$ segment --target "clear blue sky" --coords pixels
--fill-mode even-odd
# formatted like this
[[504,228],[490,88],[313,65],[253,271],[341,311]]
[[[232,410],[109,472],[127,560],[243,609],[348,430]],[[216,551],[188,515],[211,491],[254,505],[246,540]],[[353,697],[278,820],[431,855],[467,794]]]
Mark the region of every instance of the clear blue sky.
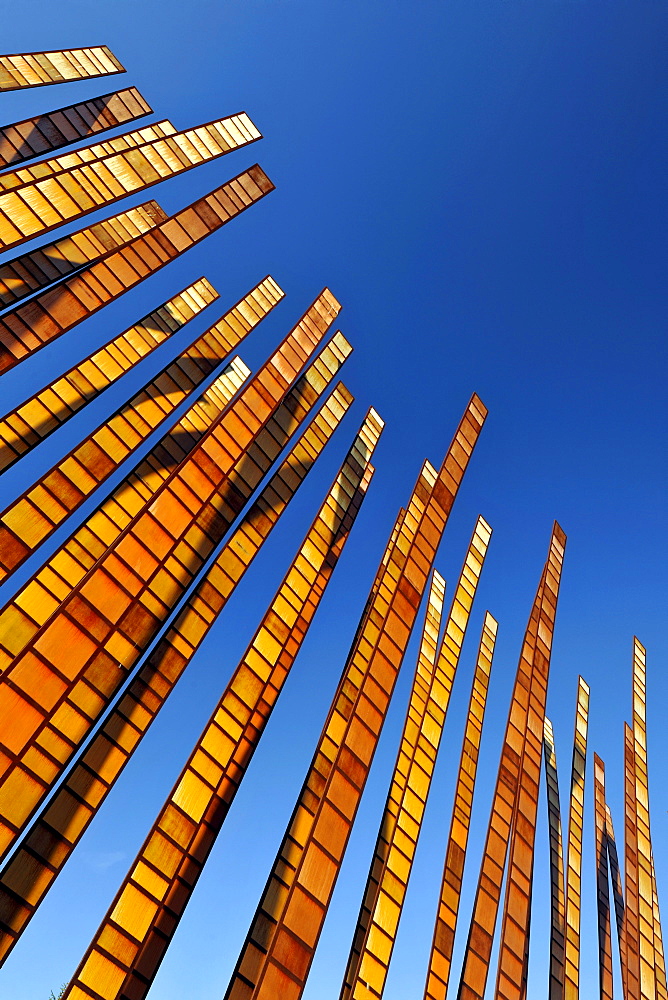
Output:
[[[377,475],[349,546],[152,992],[152,1000],[217,1000],[223,993],[302,781],[391,523],[425,456],[438,464],[473,389],[491,411],[436,562],[452,588],[477,514],[495,529],[461,665],[385,999],[421,1000],[474,650],[486,607],[500,622],[467,874],[475,880],[519,646],[555,517],[569,534],[548,701],[560,757],[562,790],[567,788],[577,674],[591,685],[590,749],[604,757],[620,841],[623,723],[630,715],[631,640],[635,631],[648,650],[650,784],[659,890],[668,913],[666,699],[666,297],[668,9],[664,3],[575,0],[448,0],[327,2],[311,0],[40,2],[2,3],[2,51],[19,52],[107,43],[128,69],[126,76],[2,96],[2,124],[122,86],[136,84],[160,117],[181,129],[245,109],[265,135],[264,141],[153,189],[163,208],[174,211],[258,160],[278,187],[273,194],[202,245],[4,378],[3,412],[42,384],[51,372],[103,342],[203,273],[213,282],[226,306],[270,271],[288,296],[239,353],[255,368],[326,283],[343,303],[340,327],[356,348],[343,377],[358,399],[351,415],[135,758],[0,976],[0,1000],[42,1000],[70,976],[269,599],[368,405],[375,405],[388,424],[377,454]],[[416,645],[407,656],[305,995],[308,1000],[336,1000],[400,732]],[[20,491],[118,403],[111,392],[4,477],[7,498]],[[530,1000],[546,996],[548,893],[545,804],[540,802]],[[582,996],[593,996],[597,981],[591,786],[586,805]],[[155,370],[208,323],[203,316],[155,355]],[[128,375],[124,396],[149,376]]]

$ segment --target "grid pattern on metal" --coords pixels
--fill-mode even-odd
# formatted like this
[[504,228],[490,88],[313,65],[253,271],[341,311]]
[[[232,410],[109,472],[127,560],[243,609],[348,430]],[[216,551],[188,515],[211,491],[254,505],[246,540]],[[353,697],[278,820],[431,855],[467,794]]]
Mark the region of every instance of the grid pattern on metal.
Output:
[[124,141],[131,142],[131,148],[118,152],[105,152],[102,156],[88,160],[83,150],[60,156],[46,164],[24,167],[9,175],[0,176],[0,244],[5,249],[42,234],[127,196],[144,190],[160,182],[260,139],[261,135],[246,114],[239,114],[188,130],[164,135],[155,134],[169,129],[151,125],[127,137],[118,137],[100,145],[102,149]]
[[152,109],[135,87],[131,87],[67,106],[8,125],[0,129],[0,169],[40,156],[85,138],[108,130],[151,113]]
[[106,45],[76,49],[5,55],[0,55],[0,92],[116,74],[126,70]]
[[476,395],[469,404],[439,472],[426,463],[384,560],[371,592],[309,772],[225,997],[295,1000],[301,995],[399,669],[438,545],[458,489],[487,412]]
[[[372,412],[361,428],[317,516],[247,650],[160,813],[82,961],[65,997],[97,996],[105,999],[131,996],[136,1000],[146,995],[210,851],[334,569],[370,481],[370,460],[383,425]],[[109,979],[119,984],[110,991]]]
[[7,370],[72,328],[208,236],[273,190],[273,185],[259,166],[255,165],[199,200],[107,255],[104,259],[93,262],[55,287],[45,291],[0,318],[0,373]]
[[[365,889],[360,916],[357,923],[342,989],[342,996],[350,996],[359,970],[361,957],[368,941],[370,922],[378,902],[383,872],[387,862],[393,830],[397,825],[396,805],[394,817],[388,815],[388,799],[383,816],[370,872]],[[441,633],[442,615],[446,584],[442,576],[434,569],[429,592],[416,672],[414,679],[409,714],[416,699],[415,689],[419,676],[423,682],[422,686],[432,678],[439,648],[439,637]],[[387,906],[388,902],[396,915],[395,925],[398,921],[399,898],[393,906],[391,900],[385,901],[385,915],[388,915]],[[406,767],[410,767],[411,761],[405,750],[405,728],[402,743]],[[389,952],[386,946],[383,956],[389,960]],[[396,784],[396,767],[392,784]],[[383,931],[390,932],[392,927],[387,926]],[[382,855],[377,862],[380,848]],[[395,859],[403,857],[399,853]]]
[[[126,460],[223,361],[252,326],[245,316],[252,315],[255,326],[276,303],[265,297],[254,299],[252,291],[221,320],[166,366],[79,444],[0,514],[0,580],[4,579],[16,569]],[[129,341],[147,343],[146,328],[130,331]],[[79,367],[88,379],[96,379],[96,367],[86,361]],[[9,652],[3,640],[5,627],[0,613],[0,651]],[[247,307],[249,300],[257,305],[254,312]],[[96,383],[104,389],[104,379],[99,377]],[[202,295],[199,309],[208,304]],[[149,336],[157,341],[155,329]],[[122,374],[120,366],[115,364],[115,370]]]
[[72,415],[133,367],[136,362],[147,355],[173,333],[179,330],[192,318],[218,298],[218,294],[206,279],[202,278],[157,308],[114,339],[26,400],[0,420],[0,471],[5,469],[69,419]]
[[533,859],[542,752],[543,735],[552,642],[566,537],[560,527],[555,523],[544,573],[534,645],[531,652],[529,693],[525,729],[521,743],[521,757],[508,852],[508,866],[500,941],[496,991],[498,1000],[522,1000],[526,993],[526,983],[530,920]]
[[340,1000],[366,1000],[370,996],[382,996],[423,818],[453,685],[472,606],[492,531],[483,518],[479,518],[470,542],[437,655],[434,660],[419,658],[396,763],[364,893]]
[[[351,404],[352,397],[340,382],[289,452],[186,601],[166,633],[140,669],[86,750],[36,821],[0,875],[0,958],[6,957],[88,827],[134,751],[225,606],[229,598]],[[269,421],[262,446],[275,458],[309,408],[294,399],[277,412],[275,422]]]
[[[552,535],[548,560],[542,573],[524,639],[511,700],[508,719],[471,921],[458,993],[458,1000],[482,1000],[485,991],[511,830],[516,806],[532,692],[532,676],[538,660],[545,667],[544,651],[537,656],[539,628],[548,640],[550,616],[554,614],[555,588],[558,582],[557,574],[563,555],[565,537],[556,524]],[[538,772],[540,765],[544,713],[534,711],[534,725],[540,716],[540,729],[538,733]],[[526,894],[521,900],[518,914],[523,920],[529,905]],[[520,954],[518,972],[523,976],[524,956]],[[525,793],[535,797],[537,790],[528,785]],[[518,945],[523,949],[526,937],[522,934]],[[544,595],[548,585],[553,593]],[[545,637],[541,641],[545,649]]]
[[[263,474],[249,450],[294,383],[298,373],[338,312],[338,304],[326,290],[242,393],[215,421],[187,457],[173,470],[102,553],[77,585],[46,618],[45,623],[26,640],[26,633],[9,640],[22,645],[0,680],[1,757],[0,816],[8,820],[4,830],[16,829],[61,770],[117,688],[229,526],[230,505],[244,488],[253,491]],[[350,351],[343,337],[336,335],[327,347],[331,375]],[[320,388],[325,382],[314,361],[311,377]],[[313,398],[317,393],[305,376],[304,391]]]
[[586,756],[589,702],[589,688],[585,681],[579,676],[577,698],[570,792],[567,850],[564,864],[565,872],[565,882],[566,930],[564,972],[564,993],[567,1000],[576,1000],[579,994],[581,888]]
[[448,990],[470,824],[478,759],[490,676],[498,625],[490,613],[486,611],[477,657],[467,715],[447,846],[437,913],[425,987],[424,1000],[445,1000]]
[[560,800],[556,752],[552,722],[546,717],[544,723],[543,745],[546,781],[550,851],[551,929],[550,948],[549,1000],[562,1000],[564,993],[565,912],[563,849]]
[[594,792],[595,834],[597,869],[597,902],[599,965],[599,982],[600,1000],[613,1000],[613,979],[611,917],[608,866],[608,856],[606,826],[605,767],[600,757],[594,753]]
[[0,306],[7,307],[56,283],[93,261],[100,259],[166,220],[168,216],[155,201],[148,201],[131,209],[114,215],[105,220],[67,235],[49,244],[0,264]]

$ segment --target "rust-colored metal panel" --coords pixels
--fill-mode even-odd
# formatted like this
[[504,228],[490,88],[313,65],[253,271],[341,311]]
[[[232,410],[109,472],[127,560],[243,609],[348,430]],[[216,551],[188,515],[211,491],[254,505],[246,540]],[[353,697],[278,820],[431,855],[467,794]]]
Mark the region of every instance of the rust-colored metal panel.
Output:
[[[126,460],[223,361],[230,352],[278,300],[268,300],[250,314],[249,303],[254,303],[253,290],[220,320],[164,368],[0,514],[0,582],[15,571]],[[127,353],[100,351],[75,368],[72,380],[77,392],[61,379],[40,394],[34,405],[25,404],[20,408],[20,422],[14,422],[14,427],[29,428],[28,419],[39,429],[55,429],[58,425],[51,416],[64,396],[69,406],[61,410],[64,420],[98,390],[110,383],[104,370],[122,376],[124,367],[131,368],[132,345],[140,343],[146,352],[171,333],[167,319],[175,330],[178,324],[164,306],[162,316],[154,314],[122,336]],[[213,291],[207,283],[199,283],[191,289],[201,301],[200,308],[207,304]],[[237,362],[228,374],[233,378],[235,391],[250,372]],[[193,309],[177,299],[176,306],[183,317],[182,326]],[[0,648],[9,656],[9,650],[3,642],[3,616],[0,612]],[[23,605],[24,612],[30,614],[30,608]],[[0,420],[0,435],[5,428]]]
[[152,109],[136,88],[132,87],[71,105],[0,128],[0,168],[8,167],[50,152],[82,139],[108,130],[151,113]]
[[[179,600],[238,512],[234,499],[254,491],[263,474],[251,449],[297,379],[298,372],[309,359],[339,311],[339,304],[326,289],[245,389],[213,423],[187,457],[164,480],[128,522],[125,513],[121,533],[106,547],[57,608],[35,606],[39,620],[21,634],[9,627],[2,637],[12,658],[0,681],[0,826],[3,849],[10,842],[76,750],[120,684]],[[326,348],[334,355],[330,363],[335,371],[351,350],[344,338],[337,333]],[[315,384],[322,388],[321,358],[313,362]],[[301,390],[314,401],[319,392],[306,382]]]
[[[531,871],[532,817],[535,813],[542,744],[545,699],[549,664],[549,644],[551,640],[565,540],[564,531],[555,523],[552,534],[548,556],[537,591],[524,639],[512,697],[486,841],[458,994],[459,1000],[482,1000],[485,991],[511,826],[516,811],[523,817],[522,837],[515,841],[516,862],[509,874],[510,891],[506,896],[506,911],[512,905],[518,928],[515,952],[511,953],[508,935],[504,943],[504,956],[513,967],[514,990],[521,994],[524,975],[526,934],[522,931],[528,917],[530,898],[530,880],[521,874],[520,863],[526,862],[526,871]],[[530,732],[532,743],[532,753],[525,765],[523,749]],[[499,969],[505,991],[508,970],[506,965]],[[541,674],[533,685],[534,673]]]
[[605,766],[601,758],[594,754],[594,788],[595,834],[597,869],[597,904],[598,926],[599,968],[599,987],[601,1000],[613,1000],[613,977],[612,954],[611,919],[608,871],[608,858],[606,826]]
[[626,999],[626,954],[624,920],[624,898],[622,881],[618,861],[618,855],[611,813],[606,801],[605,810],[605,825],[606,845],[612,885],[618,941],[623,991],[623,995]]
[[637,825],[635,759],[633,730],[625,723],[624,732],[624,764],[625,778],[624,783],[625,829],[624,846],[625,852],[624,875],[624,939],[626,972],[626,989],[625,1000],[640,1000],[639,917]]
[[[0,874],[0,957],[4,960],[78,843],[137,746],[225,606],[228,599],[351,404],[352,397],[340,382],[290,451],[183,606],[172,625],[139,671],[67,778],[40,815]],[[265,449],[276,457],[307,409],[298,392],[287,399],[267,426]]]
[[552,535],[540,605],[535,643],[532,654],[527,721],[524,735],[508,854],[508,867],[499,952],[496,992],[497,1000],[521,1000],[525,994],[529,940],[533,859],[545,711],[549,673],[551,649],[565,542],[565,535],[556,523]]
[[368,601],[311,766],[225,997],[231,999],[294,1000],[302,993],[388,705],[440,538],[487,411],[475,395],[469,404],[439,472],[426,462],[406,511],[399,518],[400,525],[386,553]]
[[0,317],[0,373],[9,369],[82,321],[205,238],[273,190],[273,184],[257,164],[217,189],[100,260],[95,261],[64,281]]
[[0,55],[0,91],[6,91],[116,74],[126,70],[106,45],[86,48],[6,55]]
[[95,260],[100,260],[169,218],[156,201],[148,201],[124,212],[118,213],[100,222],[67,235],[54,242],[0,264],[0,307],[7,307],[16,304],[26,297],[64,280],[69,275]]
[[129,370],[136,363],[210,304],[218,298],[218,293],[205,278],[201,278],[160,306],[100,349],[94,352],[60,378],[53,381],[0,419],[0,472],[5,469],[69,419],[76,412]]
[[[103,1000],[145,997],[195,885],[321,599],[371,479],[370,460],[383,425],[373,410],[367,417],[273,601],[141,849],[63,997],[99,996]],[[122,981],[111,993],[103,985],[111,978]]]
[[448,990],[472,808],[475,783],[489,681],[498,625],[492,614],[486,612],[478,652],[467,716],[447,846],[438,908],[425,988],[424,1000],[445,1000]]
[[[160,139],[177,135],[177,130],[169,120],[165,119],[158,122],[146,124],[141,127],[78,149],[0,174],[0,193],[6,193],[69,171],[76,167],[93,164],[107,156],[128,152]],[[9,202],[5,204],[16,204],[20,216],[22,202]],[[39,200],[33,193],[31,201]],[[54,202],[59,203],[62,199],[55,197]],[[11,211],[7,214],[11,219]]]
[[635,636],[633,646],[633,747],[635,778],[637,868],[640,989],[641,1000],[657,1000],[657,969],[654,918],[652,848],[650,825],[646,726],[646,650]]
[[[341,994],[347,998],[352,996],[363,956],[368,944],[369,931],[382,889],[387,896],[387,888],[381,885],[387,872],[387,864],[400,811],[408,773],[412,765],[420,718],[425,711],[439,650],[439,639],[446,584],[442,576],[434,569],[428,596],[426,614],[405,727],[402,735],[397,763],[403,762],[403,781],[397,782],[397,767],[392,778],[391,789],[383,815],[350,954]],[[381,930],[381,941],[385,946],[385,956],[388,962],[401,907],[402,898],[393,900],[393,918]],[[406,728],[412,723],[413,742],[407,740]],[[397,859],[401,859],[404,853],[395,851]],[[387,902],[383,903],[387,916]],[[380,967],[380,975],[386,966]]]
[[562,1000],[564,993],[564,967],[566,911],[565,905],[563,849],[561,822],[561,811],[556,753],[552,723],[545,717],[543,742],[547,795],[549,837],[550,843],[551,911],[550,969],[548,1000]]
[[565,866],[566,939],[565,943],[564,994],[566,1000],[577,1000],[579,993],[581,887],[583,826],[589,697],[589,688],[585,681],[579,676],[576,709],[574,744],[572,762],[567,848]]
[[653,855],[651,861],[652,867],[652,890],[654,921],[655,945],[655,960],[657,995],[657,1000],[665,1000],[668,996],[668,988],[666,980],[666,972],[664,948],[657,886]]
[[370,867],[341,993],[341,1000],[359,1000],[373,996],[382,996],[415,853],[453,685],[471,609],[492,531],[483,518],[479,518],[470,543],[446,623],[443,637],[436,657],[421,656],[418,661],[396,763]]
[[[247,115],[241,113],[181,132],[153,137],[158,128],[151,126],[132,134],[130,149],[89,158],[85,149],[62,155],[44,163],[22,168],[0,178],[0,247],[5,250],[126,197],[260,139],[261,135]],[[100,144],[101,151],[123,141],[126,136]],[[151,141],[143,141],[143,132]]]

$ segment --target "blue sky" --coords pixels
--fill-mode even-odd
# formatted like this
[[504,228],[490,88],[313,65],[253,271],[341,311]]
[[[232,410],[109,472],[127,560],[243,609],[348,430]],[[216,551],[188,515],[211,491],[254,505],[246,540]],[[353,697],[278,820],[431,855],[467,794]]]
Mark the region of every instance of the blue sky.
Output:
[[[546,0],[335,2],[89,2],[2,4],[4,52],[108,44],[128,69],[126,76],[4,95],[2,124],[124,86],[135,84],[161,117],[182,129],[245,109],[264,134],[263,141],[164,184],[151,195],[174,211],[258,160],[277,186],[274,193],[210,239],[4,378],[3,412],[43,384],[57,365],[62,369],[204,273],[220,292],[220,307],[233,303],[269,271],[287,295],[239,353],[255,369],[326,283],[344,305],[339,325],[356,350],[342,373],[358,402],[195,662],[0,975],[1,1000],[39,1000],[69,978],[276,586],[369,404],[386,419],[374,482],[344,557],[151,993],[152,1000],[222,996],[305,773],[384,543],[425,456],[438,464],[471,392],[476,390],[491,411],[435,564],[453,587],[478,513],[494,530],[455,690],[385,999],[421,1000],[474,652],[486,607],[500,620],[466,883],[474,880],[521,639],[555,517],[568,536],[548,704],[556,735],[563,790],[568,783],[577,674],[591,686],[590,749],[604,757],[619,838],[621,831],[623,721],[630,716],[631,642],[635,632],[648,649],[650,785],[659,891],[668,907],[667,793],[660,779],[668,763],[663,714],[666,702],[665,381],[666,140],[668,11],[665,4]],[[306,1000],[336,1000],[403,719],[416,648],[415,635],[396,692],[305,994]],[[119,403],[112,390],[3,478],[6,495],[17,494]],[[545,803],[540,801],[530,998],[545,996],[548,931]],[[591,786],[586,805],[582,995],[597,986]],[[211,321],[206,313],[154,354],[155,371]],[[149,376],[147,367],[123,380],[123,398]]]

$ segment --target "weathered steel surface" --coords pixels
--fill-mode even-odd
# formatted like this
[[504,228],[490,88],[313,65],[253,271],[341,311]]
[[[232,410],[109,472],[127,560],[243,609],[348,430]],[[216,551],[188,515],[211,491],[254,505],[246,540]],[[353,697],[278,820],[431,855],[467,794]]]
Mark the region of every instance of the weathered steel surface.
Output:
[[0,55],[0,91],[6,91],[116,74],[126,70],[106,45],[86,48],[6,55]]
[[[338,385],[306,428],[185,603],[173,624],[142,667],[82,756],[0,874],[1,956],[6,957],[93,819],[129,759],[226,604],[231,595],[353,400],[342,384]],[[274,459],[310,408],[297,392],[286,400],[267,426],[260,446]]]
[[430,659],[428,654],[419,658],[396,762],[369,872],[341,993],[341,1000],[357,1000],[371,996],[382,996],[420,831],[453,685],[471,609],[492,531],[484,520],[479,517],[462,569],[437,655]]
[[409,504],[402,514],[373,586],[309,772],[225,997],[294,1000],[302,993],[394,685],[445,524],[486,415],[485,409],[475,395],[469,404],[439,472],[426,463]]
[[72,328],[204,239],[272,191],[275,187],[257,164],[184,209],[137,236],[100,260],[95,260],[76,273],[0,318],[0,373],[6,371]]
[[[250,494],[264,474],[253,457],[253,446],[297,379],[298,373],[325,335],[340,306],[326,289],[245,389],[215,421],[184,460],[161,482],[128,521],[126,512],[119,513],[121,531],[111,544],[102,544],[76,584],[55,608],[52,597],[40,611],[39,622],[24,617],[22,631],[8,628],[2,635],[10,660],[0,680],[0,836],[5,849],[81,743],[120,684],[179,600],[238,512],[234,499],[244,487]],[[326,348],[332,353],[331,368],[337,369],[351,348],[338,333]],[[313,380],[322,385],[318,362],[314,362]],[[314,399],[318,392],[306,383],[303,390]]]
[[[542,745],[544,710],[551,641],[565,540],[563,531],[555,523],[548,556],[537,591],[524,639],[514,687],[470,928],[458,994],[459,1000],[482,1000],[485,991],[511,828],[518,829],[513,819],[517,811],[527,822],[520,837],[515,836],[515,863],[509,873],[506,912],[512,907],[517,931],[514,951],[510,951],[510,937],[506,933],[499,971],[502,993],[521,994],[525,963],[526,931],[530,900],[530,882],[533,830],[531,814],[535,816]],[[532,739],[532,755],[526,762],[524,750],[528,732]],[[508,966],[512,966],[512,981],[508,975]],[[525,864],[524,874],[519,866]]]
[[[70,998],[97,996],[102,1000],[140,999],[146,995],[219,831],[274,704],[301,645],[353,523],[371,477],[370,461],[383,425],[372,411],[358,433],[339,473],[273,601],[141,849],[64,996]],[[120,984],[110,990],[109,981]]]
[[0,128],[0,168],[11,166],[63,147],[69,144],[137,119],[151,113],[152,109],[137,90],[134,87],[110,93],[17,122]]
[[562,1000],[564,993],[564,965],[566,912],[565,907],[564,872],[561,812],[556,753],[553,730],[550,720],[546,718],[544,724],[544,732],[543,743],[547,792],[548,820],[550,847],[551,922],[550,957],[549,1000]]
[[445,1000],[448,989],[470,824],[478,759],[491,669],[498,624],[488,611],[485,616],[478,652],[467,716],[447,846],[438,908],[425,988],[424,1000]]

